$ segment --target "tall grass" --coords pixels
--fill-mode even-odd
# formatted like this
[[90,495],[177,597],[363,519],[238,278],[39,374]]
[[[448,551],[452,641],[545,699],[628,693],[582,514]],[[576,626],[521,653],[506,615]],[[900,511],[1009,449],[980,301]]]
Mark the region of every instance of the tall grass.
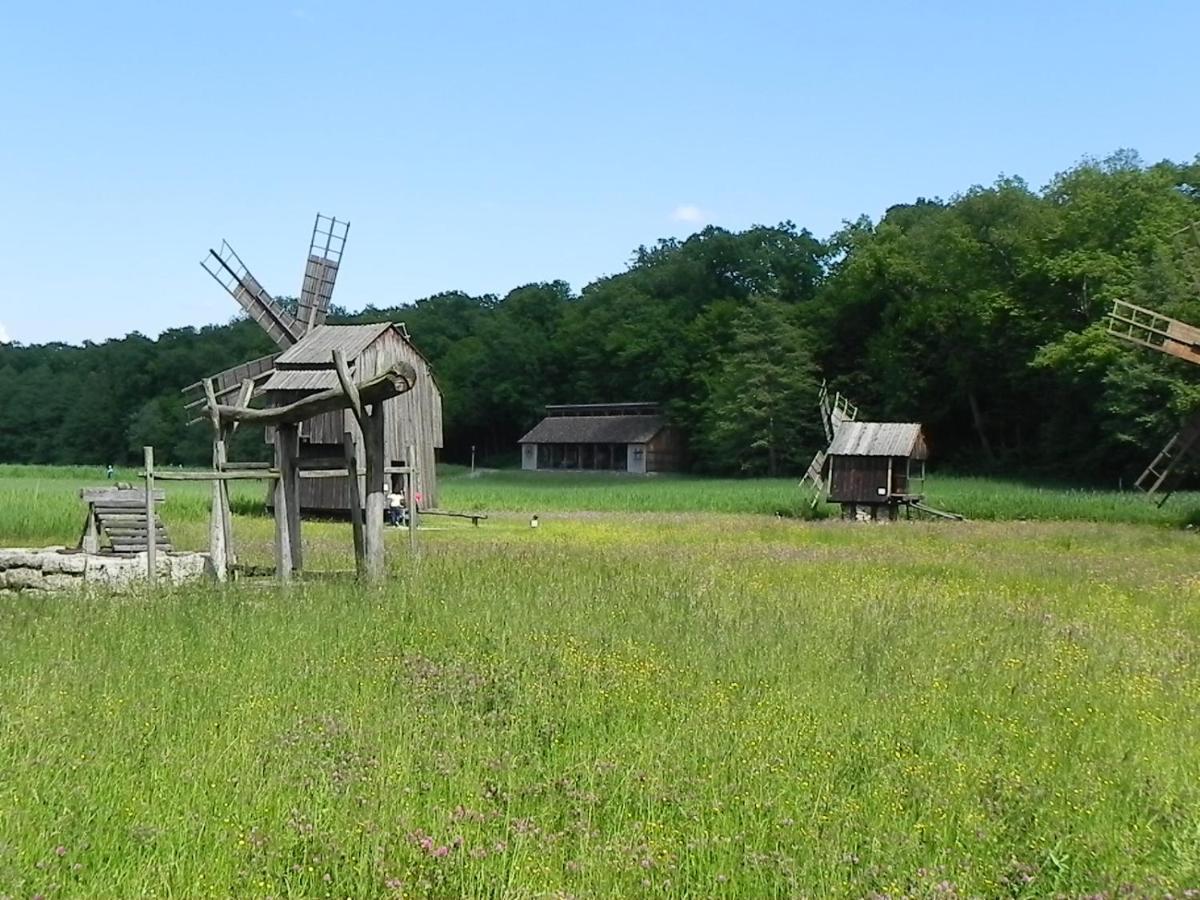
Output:
[[[5,600],[0,611],[0,896],[492,896],[1074,896],[1123,888],[1151,896],[1200,886],[1200,622],[1193,536],[1156,529],[1089,524],[817,526],[752,516],[562,516],[536,531],[509,521],[432,533],[419,561],[396,554],[387,586],[366,592],[348,583],[302,583],[287,593],[247,586],[118,598]],[[332,527],[305,532],[317,543],[334,536]]]
[[[794,479],[715,479],[674,476],[639,477],[615,474],[555,473],[488,470],[473,477],[462,467],[446,466],[441,472],[442,506],[450,510],[534,513],[574,512],[709,513],[779,515],[790,518],[824,518],[836,512],[836,508],[822,502],[814,509]],[[1200,523],[1200,493],[1180,493],[1160,509],[1139,493],[1085,489],[956,476],[930,477],[926,490],[929,504],[981,520],[1064,520],[1150,524],[1175,527]],[[83,507],[77,493],[80,487],[106,484],[102,470],[93,468],[0,466],[0,544],[59,543],[76,540],[82,523]],[[190,525],[207,520],[210,488],[206,483],[163,483],[168,499],[162,513],[170,529],[191,533]],[[262,509],[266,488],[259,482],[231,482],[235,510],[246,515]],[[136,480],[136,471],[122,471],[117,479]]]

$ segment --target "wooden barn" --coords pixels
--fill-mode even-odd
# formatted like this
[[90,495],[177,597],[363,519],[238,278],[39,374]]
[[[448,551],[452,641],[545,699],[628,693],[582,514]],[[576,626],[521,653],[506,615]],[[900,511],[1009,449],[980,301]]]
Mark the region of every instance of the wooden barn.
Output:
[[923,486],[928,447],[920,424],[843,421],[838,426],[826,454],[828,461],[828,502],[841,504],[844,519],[895,519],[900,506],[920,501]]
[[[354,377],[363,380],[384,372],[393,362],[402,361],[411,364],[418,375],[415,388],[385,402],[385,451],[388,465],[407,465],[406,447],[415,447],[416,485],[423,506],[429,508],[439,505],[435,450],[443,446],[441,395],[428,363],[412,343],[402,323],[381,323],[365,325],[318,325],[274,359],[273,368],[261,384],[269,405],[278,406],[339,385],[332,358],[333,350],[341,350]],[[305,461],[340,460],[343,452],[343,433],[351,432],[363,458],[361,430],[349,410],[322,414],[300,424],[300,466],[305,469]],[[349,486],[347,477],[302,478],[300,490],[300,508],[307,512],[339,514],[349,509]]]
[[653,403],[615,403],[611,404],[576,404],[547,406],[545,417],[520,440],[522,468],[528,470],[583,471],[613,471],[640,474],[677,471],[682,463],[682,443],[678,431],[668,424],[658,405]]

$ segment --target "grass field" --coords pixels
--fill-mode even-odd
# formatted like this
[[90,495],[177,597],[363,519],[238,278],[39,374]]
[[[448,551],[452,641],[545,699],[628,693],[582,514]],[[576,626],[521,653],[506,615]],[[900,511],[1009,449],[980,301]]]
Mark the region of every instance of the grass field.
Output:
[[[1196,536],[1173,526],[1192,497],[1161,511],[1121,495],[1070,495],[958,480],[930,484],[931,501],[979,518],[1084,519],[854,526],[767,516],[775,483],[537,479],[515,473],[449,477],[444,505],[497,512],[482,528],[449,523],[425,534],[420,558],[406,556],[402,533],[390,531],[392,578],[373,591],[344,580],[303,581],[285,594],[269,584],[57,600],[23,597],[0,602],[0,896],[406,896],[993,897],[1181,894],[1200,887],[1200,593]],[[0,544],[63,539],[77,528],[79,473],[0,470]],[[313,568],[348,568],[348,527],[335,523],[305,523],[306,557]],[[206,493],[172,486],[168,507],[181,544],[203,542]],[[268,560],[272,524],[264,517],[238,516],[235,528],[244,555]],[[529,511],[542,513],[543,528],[528,528]]]
[[[473,478],[463,467],[446,466],[441,473],[444,509],[534,513],[597,512],[717,513],[779,515],[791,518],[827,518],[837,509],[822,503],[814,510],[793,479],[710,479],[675,476],[641,478],[619,475],[486,470]],[[1200,492],[1178,493],[1161,509],[1135,491],[1119,492],[956,476],[934,476],[926,484],[929,504],[979,520],[1010,521],[1081,521],[1159,525],[1171,527],[1200,524]],[[105,484],[103,469],[0,465],[0,543],[75,541],[82,521],[78,487]],[[202,522],[207,515],[210,489],[206,483],[168,483],[168,502],[163,513],[170,527],[190,532],[189,524]],[[232,482],[234,509],[249,516],[261,511],[266,488],[258,482]],[[136,470],[118,471],[117,478],[136,482]],[[206,534],[197,530],[195,548],[201,548]]]

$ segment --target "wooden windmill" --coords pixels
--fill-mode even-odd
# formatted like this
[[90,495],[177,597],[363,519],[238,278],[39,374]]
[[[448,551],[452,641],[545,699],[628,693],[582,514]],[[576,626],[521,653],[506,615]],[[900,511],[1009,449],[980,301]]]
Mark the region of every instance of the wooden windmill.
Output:
[[[290,348],[314,328],[325,323],[350,224],[318,213],[313,228],[297,311],[294,315],[268,293],[254,277],[228,242],[223,240],[220,252],[212,249],[200,264],[270,336],[281,352]],[[218,402],[238,392],[243,382],[249,380],[259,384],[273,368],[278,352],[233,367],[212,377]]]
[[[1108,331],[1124,341],[1155,350],[1200,365],[1200,329],[1152,310],[1117,300],[1108,316]],[[1183,474],[1183,462],[1200,448],[1200,410],[1196,410],[1186,421],[1181,428],[1167,443],[1135,482],[1137,487],[1152,496],[1157,496],[1157,503],[1160,507],[1171,495]]]
[[811,483],[814,489],[813,506],[825,495],[828,502],[839,504],[845,519],[878,521],[895,520],[902,506],[909,515],[913,509],[940,518],[961,520],[962,516],[931,507],[924,503],[923,489],[928,448],[922,424],[907,422],[865,422],[858,419],[859,409],[839,393],[831,396],[823,383],[819,397],[821,417],[828,445],[815,455],[801,483],[801,487]]
[[[442,447],[441,396],[428,363],[413,344],[402,323],[358,325],[325,324],[350,224],[318,213],[313,228],[300,296],[294,313],[267,292],[229,244],[223,240],[220,251],[211,250],[200,264],[276,343],[279,351],[232,367],[185,389],[191,409],[198,410],[224,404],[248,406],[252,399],[265,396],[267,406],[283,406],[339,385],[331,354],[337,350],[359,380],[378,376],[396,362],[412,366],[416,379],[412,389],[386,400],[386,465],[415,468],[413,487],[424,507],[437,507],[436,449]],[[298,464],[301,470],[318,469],[342,454],[344,438],[349,434],[357,446],[362,444],[361,428],[339,409],[298,424]],[[353,508],[351,488],[346,477],[311,478],[300,482],[299,506],[306,511],[339,515]]]

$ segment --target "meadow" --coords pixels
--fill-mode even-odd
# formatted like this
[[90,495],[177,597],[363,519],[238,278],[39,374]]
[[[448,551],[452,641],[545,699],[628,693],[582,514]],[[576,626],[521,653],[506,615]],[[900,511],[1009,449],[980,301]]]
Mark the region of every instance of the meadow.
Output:
[[[493,513],[483,526],[433,520],[414,559],[400,531],[388,531],[390,580],[371,590],[344,579],[306,579],[284,592],[269,582],[56,600],[23,596],[0,601],[0,896],[411,897],[791,896],[914,897],[1181,896],[1200,887],[1200,601],[1196,536],[1180,527],[1195,497],[1177,497],[1162,511],[1133,496],[930,480],[930,499],[975,520],[869,526],[785,518],[795,482],[543,478],[449,472],[445,506]],[[73,540],[80,515],[74,489],[94,471],[0,470],[0,545]],[[202,544],[208,500],[203,488],[171,486],[167,509],[179,544]],[[350,567],[347,525],[313,521],[304,530],[309,565],[331,571]],[[246,558],[270,559],[271,520],[251,514],[261,491],[240,488],[235,532]]]

